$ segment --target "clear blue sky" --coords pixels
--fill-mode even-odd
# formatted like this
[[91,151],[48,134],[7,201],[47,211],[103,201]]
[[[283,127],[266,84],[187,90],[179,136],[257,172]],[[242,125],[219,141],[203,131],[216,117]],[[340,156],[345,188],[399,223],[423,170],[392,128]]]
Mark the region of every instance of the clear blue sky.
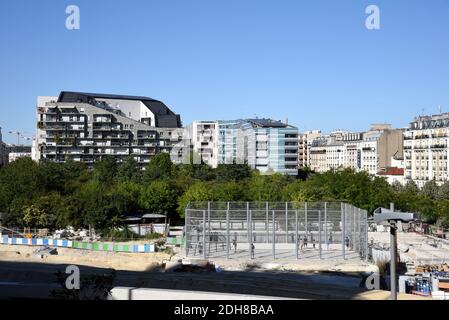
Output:
[[[37,95],[56,95],[62,90],[69,90],[149,96],[163,101],[181,116],[185,125],[196,119],[231,119],[256,116],[287,119],[301,130],[320,129],[327,131],[338,128],[363,131],[372,123],[391,123],[402,128],[418,113],[437,113],[438,104],[449,112],[449,0],[416,1],[412,0],[365,1],[349,0],[290,0],[128,0],[0,0],[0,121],[7,141],[14,142],[15,138],[5,133],[10,130],[20,130],[32,135],[36,129],[35,106]],[[365,7],[370,4],[379,5],[381,12],[381,31],[370,31],[365,28]],[[81,31],[65,30],[65,7],[71,4],[79,5],[81,12]]]

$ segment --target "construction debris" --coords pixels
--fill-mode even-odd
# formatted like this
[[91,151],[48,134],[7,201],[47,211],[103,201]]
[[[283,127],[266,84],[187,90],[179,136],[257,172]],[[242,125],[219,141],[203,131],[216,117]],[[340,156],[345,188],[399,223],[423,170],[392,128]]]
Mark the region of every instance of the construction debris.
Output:
[[56,248],[47,247],[43,247],[43,248],[36,249],[33,253],[33,255],[38,257],[42,259],[47,256],[52,255],[58,255],[58,252]]
[[449,267],[447,263],[443,263],[445,264],[429,265],[420,265],[417,267],[416,268],[416,273],[428,273],[433,272],[448,273],[449,275]]

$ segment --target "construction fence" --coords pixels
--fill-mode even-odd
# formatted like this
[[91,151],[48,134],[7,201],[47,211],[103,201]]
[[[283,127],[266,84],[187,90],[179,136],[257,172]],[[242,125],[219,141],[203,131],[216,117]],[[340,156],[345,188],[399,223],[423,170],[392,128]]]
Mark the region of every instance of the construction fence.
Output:
[[186,256],[207,258],[211,257],[232,258],[248,258],[252,259],[267,258],[304,259],[308,258],[325,259],[331,258],[336,259],[368,259],[368,215],[366,211],[346,203],[336,202],[318,202],[312,203],[286,202],[190,202],[185,211],[185,250]]
[[136,253],[146,253],[155,252],[155,246],[152,244],[121,244],[97,242],[84,242],[67,240],[57,239],[29,238],[17,238],[5,236],[0,237],[0,244],[9,245],[16,245],[37,246],[41,247],[44,246],[68,248],[88,250],[101,251],[121,252]]

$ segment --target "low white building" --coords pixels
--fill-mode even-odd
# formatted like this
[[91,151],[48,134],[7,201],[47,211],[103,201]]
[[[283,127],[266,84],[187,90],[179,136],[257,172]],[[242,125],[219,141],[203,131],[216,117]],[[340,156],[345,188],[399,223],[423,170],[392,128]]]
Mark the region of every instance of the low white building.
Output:
[[11,145],[8,147],[9,151],[9,156],[8,154],[9,163],[13,162],[20,158],[24,158],[27,157],[32,158],[32,147],[23,145],[18,146],[14,145]]

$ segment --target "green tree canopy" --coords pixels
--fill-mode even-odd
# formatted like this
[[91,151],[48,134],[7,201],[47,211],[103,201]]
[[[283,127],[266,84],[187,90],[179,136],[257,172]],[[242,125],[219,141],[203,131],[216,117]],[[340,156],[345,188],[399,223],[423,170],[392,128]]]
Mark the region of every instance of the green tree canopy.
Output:
[[162,179],[168,179],[172,177],[175,169],[173,164],[168,153],[159,153],[153,157],[143,173],[143,180],[145,184],[147,184],[155,180]]

